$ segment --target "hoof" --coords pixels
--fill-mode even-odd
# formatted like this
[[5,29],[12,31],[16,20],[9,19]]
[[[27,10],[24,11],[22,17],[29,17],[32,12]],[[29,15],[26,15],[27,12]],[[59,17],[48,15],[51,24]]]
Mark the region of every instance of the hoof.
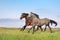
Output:
[[53,33],[52,30],[51,33]]
[[35,32],[31,33],[34,34],[34,33]]
[[24,31],[24,29],[22,27],[20,31]]
[[30,31],[27,32],[30,33]]

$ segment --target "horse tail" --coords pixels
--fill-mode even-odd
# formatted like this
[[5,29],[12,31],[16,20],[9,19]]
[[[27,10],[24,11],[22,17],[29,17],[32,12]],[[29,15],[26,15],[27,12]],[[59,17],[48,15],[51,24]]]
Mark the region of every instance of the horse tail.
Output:
[[51,26],[53,22],[55,25],[56,26],[57,26],[57,22],[53,20],[50,20]]

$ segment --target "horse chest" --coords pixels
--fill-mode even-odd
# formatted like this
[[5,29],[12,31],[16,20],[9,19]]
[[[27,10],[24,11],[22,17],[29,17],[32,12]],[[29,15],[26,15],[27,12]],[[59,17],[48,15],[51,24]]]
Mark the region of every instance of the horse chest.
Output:
[[31,25],[32,21],[30,20],[26,20],[26,24],[27,26]]

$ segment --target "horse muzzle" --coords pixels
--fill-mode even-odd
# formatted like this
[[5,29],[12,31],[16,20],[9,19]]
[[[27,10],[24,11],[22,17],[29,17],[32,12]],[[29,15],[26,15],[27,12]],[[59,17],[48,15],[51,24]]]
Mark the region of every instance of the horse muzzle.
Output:
[[23,17],[20,17],[20,21],[22,18]]

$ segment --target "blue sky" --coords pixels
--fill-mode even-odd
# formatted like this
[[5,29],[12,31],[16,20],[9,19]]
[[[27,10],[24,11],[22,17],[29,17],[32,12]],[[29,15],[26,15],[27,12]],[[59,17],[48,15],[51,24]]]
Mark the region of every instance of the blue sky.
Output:
[[40,15],[39,16],[43,17],[47,16],[46,17],[50,16],[48,17],[55,16],[60,17],[60,13],[59,15],[60,11],[60,0],[0,0],[0,18],[19,18],[20,14],[23,12],[29,12],[27,13],[31,12],[31,11],[36,13]]
[[33,12],[39,15],[41,19],[42,18],[46,18],[44,17],[55,20],[60,23],[60,0],[0,0],[0,20],[2,18],[6,18],[19,19],[19,18],[21,14],[21,13],[25,12],[29,12],[27,13],[32,12]]

